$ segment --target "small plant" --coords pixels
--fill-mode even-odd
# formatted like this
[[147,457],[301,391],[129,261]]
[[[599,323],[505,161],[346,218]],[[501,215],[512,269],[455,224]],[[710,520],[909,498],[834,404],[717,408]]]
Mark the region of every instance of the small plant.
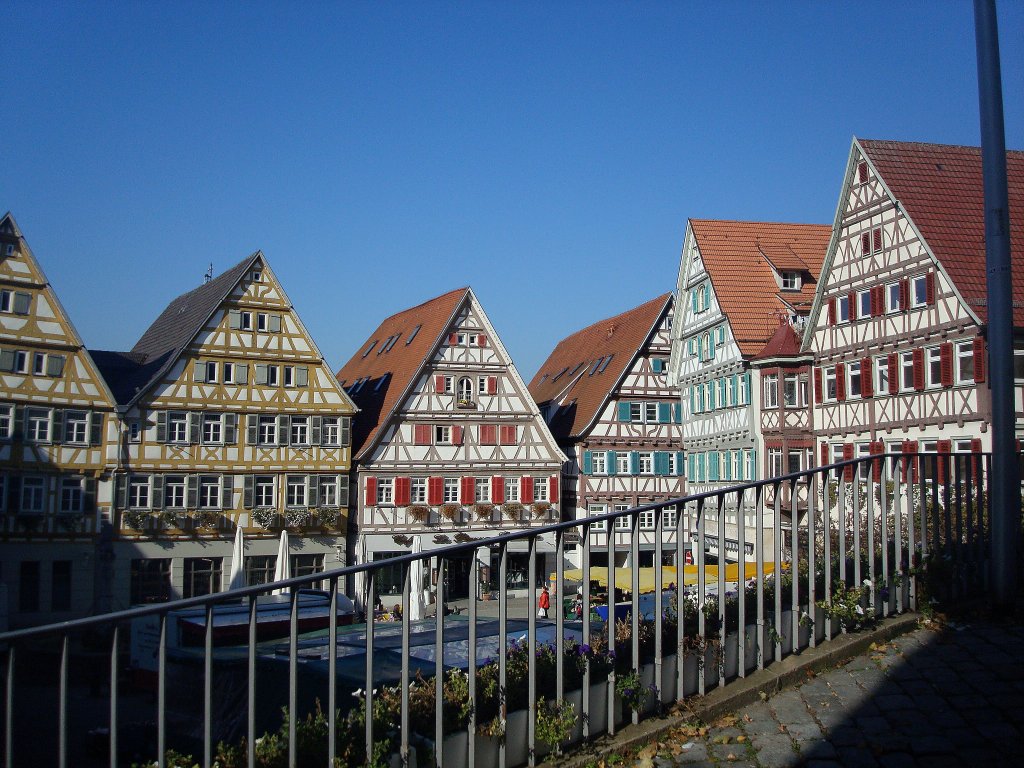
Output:
[[219,513],[208,510],[201,510],[193,514],[193,519],[196,527],[209,529],[219,527],[221,516]]
[[57,516],[58,525],[65,530],[69,531],[73,531],[77,530],[84,517],[81,513],[62,513]]
[[122,513],[122,521],[128,527],[135,530],[143,530],[149,517],[148,510],[128,509]]
[[869,625],[874,619],[863,609],[862,602],[867,594],[867,585],[859,588],[849,588],[840,581],[836,586],[830,600],[820,600],[815,604],[823,610],[827,618],[834,621],[838,621],[841,627],[846,630],[854,630]]
[[285,510],[285,522],[288,527],[299,528],[309,525],[314,520],[313,516],[308,508],[293,508]]
[[329,528],[336,528],[340,516],[337,508],[322,508],[318,510],[317,516],[322,526]]
[[644,705],[651,690],[643,686],[639,673],[635,669],[618,677],[615,684],[615,689],[625,706],[634,711],[640,711]]
[[459,504],[453,503],[446,503],[441,506],[439,510],[441,514],[447,519],[454,522],[459,514],[462,508]]
[[538,501],[531,504],[531,511],[534,517],[538,519],[546,517],[552,506],[550,502],[542,501]]
[[176,527],[178,524],[178,515],[175,511],[165,509],[160,511],[155,514],[156,518],[161,525],[165,527]]
[[406,510],[409,517],[418,522],[423,523],[429,519],[430,513],[430,508],[422,505],[409,505]]
[[502,506],[502,512],[508,519],[517,521],[520,520],[525,509],[524,504],[517,502],[505,502]]
[[274,527],[277,521],[277,510],[269,507],[258,507],[253,510],[251,514],[252,522],[265,529],[270,529]]
[[551,746],[555,755],[560,757],[562,744],[566,743],[570,737],[578,719],[573,704],[561,699],[547,703],[542,696],[537,702],[536,729],[536,735],[539,740]]
[[476,503],[474,506],[474,513],[477,519],[483,521],[490,521],[492,517],[495,507],[493,504],[487,503]]

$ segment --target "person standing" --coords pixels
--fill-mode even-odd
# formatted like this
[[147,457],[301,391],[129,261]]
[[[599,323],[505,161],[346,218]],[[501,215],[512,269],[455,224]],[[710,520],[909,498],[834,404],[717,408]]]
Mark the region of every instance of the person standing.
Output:
[[548,611],[550,607],[550,598],[548,588],[545,584],[542,589],[539,599],[539,605],[538,616],[544,618],[548,618]]

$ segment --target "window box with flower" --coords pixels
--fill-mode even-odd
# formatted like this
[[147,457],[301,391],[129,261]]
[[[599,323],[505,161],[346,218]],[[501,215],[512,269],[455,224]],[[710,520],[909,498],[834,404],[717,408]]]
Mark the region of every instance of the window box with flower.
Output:
[[317,516],[322,528],[337,528],[340,516],[340,511],[336,508],[327,507],[318,509]]
[[522,521],[526,512],[525,506],[519,502],[505,502],[502,506],[502,511],[506,518],[518,522]]
[[251,514],[251,520],[254,524],[267,530],[277,527],[278,523],[278,514],[276,509],[271,507],[256,507]]
[[209,510],[199,510],[192,513],[191,516],[193,523],[196,528],[207,529],[215,529],[220,527],[223,518],[219,511]]
[[315,517],[311,512],[309,508],[303,507],[287,508],[284,514],[286,526],[290,528],[303,528],[315,524]]
[[122,521],[126,527],[138,531],[142,531],[145,527],[150,515],[148,510],[140,509],[125,509],[122,514]]
[[406,512],[409,518],[420,523],[428,523],[431,516],[431,511],[429,507],[417,504],[415,505],[411,505],[406,508]]

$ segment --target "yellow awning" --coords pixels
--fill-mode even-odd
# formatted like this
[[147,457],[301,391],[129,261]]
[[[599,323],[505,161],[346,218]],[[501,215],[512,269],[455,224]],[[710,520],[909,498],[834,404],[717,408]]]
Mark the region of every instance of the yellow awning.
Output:
[[[640,567],[639,572],[639,581],[640,593],[655,592],[656,569],[652,567]],[[614,568],[615,588],[625,591],[632,591],[632,569],[627,567]],[[662,566],[662,590],[673,584],[679,585],[676,566]],[[590,570],[590,579],[603,587],[607,587],[608,579],[607,568],[594,566]],[[730,563],[725,566],[724,581],[734,583],[739,581],[739,563]],[[684,570],[684,585],[696,585],[698,580],[697,565],[685,565]],[[706,584],[717,583],[719,565],[704,566]],[[568,582],[581,582],[583,577],[583,569],[571,569],[563,571],[564,579]],[[746,562],[744,581],[757,576],[757,563]],[[768,575],[774,572],[774,563],[763,563],[764,574]],[[556,581],[556,573],[552,572],[550,579],[552,584]]]

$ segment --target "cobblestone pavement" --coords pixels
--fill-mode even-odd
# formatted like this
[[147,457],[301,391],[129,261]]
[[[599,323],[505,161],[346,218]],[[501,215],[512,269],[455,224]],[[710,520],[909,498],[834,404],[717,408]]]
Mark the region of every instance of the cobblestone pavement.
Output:
[[979,766],[1019,763],[1024,726],[1024,627],[982,623],[922,628],[877,647],[842,666],[814,676],[797,688],[785,690],[707,725],[678,727],[624,763],[641,768],[713,765],[777,767],[786,766],[834,766],[898,768],[905,766]]

